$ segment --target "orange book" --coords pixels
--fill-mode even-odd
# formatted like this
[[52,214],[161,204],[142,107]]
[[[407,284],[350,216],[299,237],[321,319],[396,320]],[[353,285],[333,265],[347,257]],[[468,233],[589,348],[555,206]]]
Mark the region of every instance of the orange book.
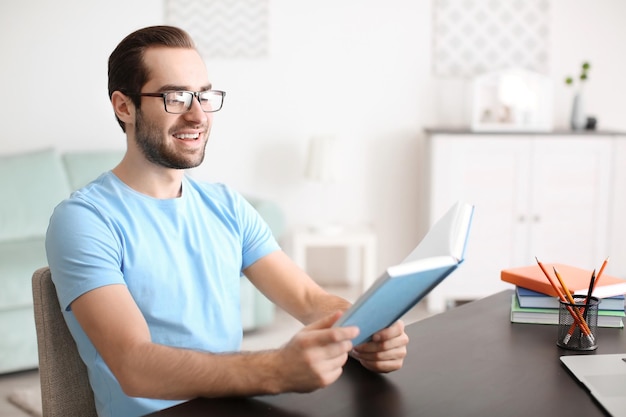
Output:
[[[507,269],[501,271],[501,280],[515,285],[552,296],[557,298],[557,294],[544,274],[538,264],[534,265]],[[544,264],[545,269],[551,273],[554,266],[558,270],[566,285],[572,294],[587,295],[592,272],[593,271],[562,264]],[[619,295],[626,294],[626,280],[605,274],[602,275],[596,284],[592,295],[599,298],[609,297]]]

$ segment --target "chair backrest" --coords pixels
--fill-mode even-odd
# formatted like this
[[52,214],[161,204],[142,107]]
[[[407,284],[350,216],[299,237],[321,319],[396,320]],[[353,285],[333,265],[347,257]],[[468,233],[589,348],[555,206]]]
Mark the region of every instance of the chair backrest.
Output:
[[79,355],[75,342],[69,331],[63,317],[49,268],[43,267],[34,272],[32,279],[34,310],[38,347],[40,380],[42,397],[42,409],[44,417],[66,417],[70,416],[97,417],[93,394],[88,378],[87,369]]

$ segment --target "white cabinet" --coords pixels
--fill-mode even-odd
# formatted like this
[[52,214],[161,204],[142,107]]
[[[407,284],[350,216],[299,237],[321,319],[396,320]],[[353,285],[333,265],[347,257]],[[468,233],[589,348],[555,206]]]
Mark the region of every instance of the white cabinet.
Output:
[[[500,270],[535,263],[535,256],[544,262],[567,263],[590,269],[598,267],[609,254],[611,215],[616,208],[611,197],[615,185],[612,176],[615,138],[609,135],[507,134],[459,134],[431,133],[427,140],[427,187],[429,195],[429,224],[433,223],[459,198],[475,205],[475,213],[464,264],[432,291],[428,298],[428,307],[431,312],[441,311],[449,304],[479,298],[513,286],[500,281]],[[621,238],[622,247],[626,247],[626,238]],[[626,156],[626,147],[622,151]]]
[[616,140],[613,146],[614,150],[613,157],[613,187],[611,195],[611,221],[608,228],[610,252],[610,261],[607,267],[607,272],[616,276],[626,278],[626,141],[622,140]]

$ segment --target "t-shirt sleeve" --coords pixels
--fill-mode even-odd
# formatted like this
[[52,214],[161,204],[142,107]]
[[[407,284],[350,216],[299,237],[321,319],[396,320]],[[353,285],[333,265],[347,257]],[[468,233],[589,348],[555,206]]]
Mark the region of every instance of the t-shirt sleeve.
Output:
[[238,208],[238,215],[241,226],[242,240],[242,271],[263,257],[275,251],[280,250],[280,247],[273,235],[271,230],[266,222],[256,210],[244,197],[234,192],[233,196]]
[[52,276],[62,308],[69,310],[71,304],[75,299],[89,291],[106,285],[117,284],[125,284],[121,270],[121,265],[123,258],[121,247],[123,243],[115,229],[93,205],[79,198],[71,198],[58,205],[52,214],[46,236],[45,244],[48,262]]

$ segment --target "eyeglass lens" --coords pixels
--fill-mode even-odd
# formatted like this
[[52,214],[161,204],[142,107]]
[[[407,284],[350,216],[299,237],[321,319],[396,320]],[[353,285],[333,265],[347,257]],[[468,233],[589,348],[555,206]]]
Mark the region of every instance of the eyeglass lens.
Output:
[[196,95],[203,111],[208,112],[214,112],[220,110],[223,100],[223,95],[221,92],[213,91],[208,91],[195,93],[186,91],[178,91],[176,92],[170,92],[165,95],[165,105],[166,111],[173,113],[183,113],[189,110],[191,107],[194,97]]

